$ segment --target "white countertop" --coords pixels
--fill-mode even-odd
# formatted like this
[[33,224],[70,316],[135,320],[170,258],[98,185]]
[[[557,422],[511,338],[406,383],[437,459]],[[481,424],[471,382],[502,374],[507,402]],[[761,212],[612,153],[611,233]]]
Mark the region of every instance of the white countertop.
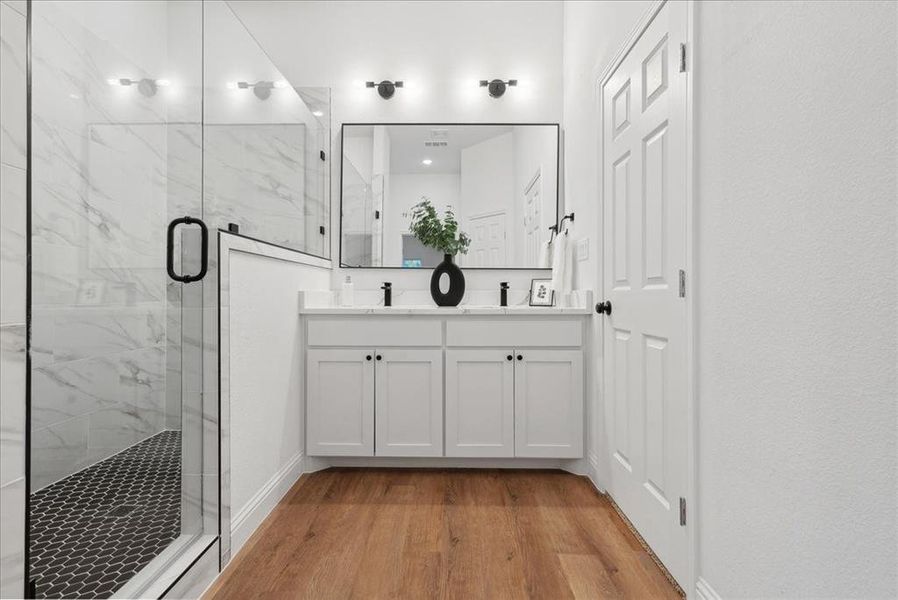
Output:
[[587,315],[591,313],[590,309],[582,307],[543,307],[515,306],[511,307],[469,306],[463,306],[456,307],[420,306],[396,306],[392,307],[376,306],[357,306],[301,307],[299,313],[309,315],[432,315],[437,316],[460,315]]
[[[406,316],[415,315],[438,316],[479,315],[537,315],[541,316],[558,315],[591,315],[593,310],[591,291],[582,291],[573,295],[573,306],[534,307],[527,304],[521,304],[505,307],[475,304],[463,304],[456,307],[441,307],[433,305],[399,304],[387,308],[382,305],[364,304],[349,306],[341,306],[336,303],[336,295],[329,291],[300,291],[299,296],[299,313],[303,315],[395,315]],[[394,294],[394,301],[398,298]]]

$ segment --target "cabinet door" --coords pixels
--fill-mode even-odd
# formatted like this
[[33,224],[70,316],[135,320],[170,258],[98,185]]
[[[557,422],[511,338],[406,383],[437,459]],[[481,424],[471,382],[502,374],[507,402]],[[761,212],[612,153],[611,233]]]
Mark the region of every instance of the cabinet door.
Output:
[[442,456],[443,402],[442,349],[387,349],[377,350],[375,382],[376,395],[376,456]]
[[584,422],[583,400],[584,386],[582,367],[582,352],[563,350],[517,350],[515,364],[515,433],[516,457],[527,457],[582,458]]
[[448,350],[446,356],[446,455],[461,457],[514,457],[514,369],[513,352],[509,350]]
[[347,456],[372,456],[374,452],[374,351],[361,349],[309,349],[307,354],[307,450],[309,455],[316,456],[342,455]]

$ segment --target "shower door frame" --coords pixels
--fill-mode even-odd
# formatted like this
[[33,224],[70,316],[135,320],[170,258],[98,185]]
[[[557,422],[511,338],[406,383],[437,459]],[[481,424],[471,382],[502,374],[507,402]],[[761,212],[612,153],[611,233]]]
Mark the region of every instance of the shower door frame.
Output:
[[[166,597],[169,593],[192,589],[202,592],[221,570],[221,489],[222,483],[219,372],[219,329],[220,315],[218,259],[217,244],[209,240],[213,252],[208,259],[209,271],[201,281],[203,299],[200,312],[202,339],[200,347],[202,389],[200,393],[202,410],[201,532],[186,541],[180,535],[139,571],[122,587],[115,591],[113,597]],[[22,598],[34,598],[30,566],[31,550],[32,418],[32,362],[33,276],[32,228],[33,194],[32,124],[33,112],[33,0],[26,0],[26,91],[26,137],[25,236],[26,259],[25,290],[25,373],[24,472],[25,476],[24,513],[24,574]],[[200,57],[200,133],[203,140],[205,123],[205,0],[199,0],[201,8],[200,39],[202,50]],[[205,211],[205,185],[203,170],[205,146],[201,143],[200,185],[199,204],[201,216]],[[210,416],[214,417],[215,427],[209,427]]]

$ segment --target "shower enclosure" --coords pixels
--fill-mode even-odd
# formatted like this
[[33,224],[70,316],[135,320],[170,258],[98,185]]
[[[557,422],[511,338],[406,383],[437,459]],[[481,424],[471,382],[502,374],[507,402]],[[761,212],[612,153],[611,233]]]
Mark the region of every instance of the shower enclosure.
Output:
[[197,554],[214,546],[219,537],[222,476],[218,390],[218,298],[216,242],[220,230],[235,224],[241,233],[304,252],[325,256],[329,247],[326,160],[330,98],[326,91],[294,88],[274,66],[223,0],[62,1],[30,2],[30,246],[30,483],[28,560],[31,594],[39,598],[160,597]]

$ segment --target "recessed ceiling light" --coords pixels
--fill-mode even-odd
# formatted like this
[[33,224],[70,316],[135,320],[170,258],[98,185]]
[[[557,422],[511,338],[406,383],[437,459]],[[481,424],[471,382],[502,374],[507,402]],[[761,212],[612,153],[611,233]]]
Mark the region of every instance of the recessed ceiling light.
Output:
[[426,166],[427,166],[431,165],[433,161],[431,159],[427,158],[426,158],[422,160],[422,164]]
[[318,110],[312,112],[312,115],[316,117],[320,117],[323,116],[324,113],[322,111]]

